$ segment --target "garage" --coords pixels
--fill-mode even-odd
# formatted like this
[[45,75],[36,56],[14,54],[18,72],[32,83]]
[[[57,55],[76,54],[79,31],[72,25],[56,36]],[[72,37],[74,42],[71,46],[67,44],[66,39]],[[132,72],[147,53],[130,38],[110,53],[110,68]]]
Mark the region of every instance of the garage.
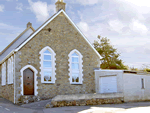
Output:
[[100,90],[99,88],[99,93],[112,93],[117,92],[117,76],[106,76],[108,77],[104,76],[106,77],[100,77],[99,80],[99,84]]

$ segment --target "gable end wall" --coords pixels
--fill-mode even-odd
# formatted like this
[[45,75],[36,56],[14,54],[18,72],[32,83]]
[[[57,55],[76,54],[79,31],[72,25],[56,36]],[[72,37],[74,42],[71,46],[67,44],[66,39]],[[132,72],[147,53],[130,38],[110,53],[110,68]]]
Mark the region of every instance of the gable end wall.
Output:
[[[18,65],[18,67],[16,67],[16,78],[18,78],[21,76],[20,70],[25,66],[30,64],[38,70],[38,94],[40,97],[47,98],[51,98],[57,95],[72,94],[80,94],[95,93],[95,77],[93,68],[101,66],[100,65],[99,57],[81,35],[72,25],[70,22],[63,13],[61,13],[44,28],[24,46],[19,50],[15,58],[20,60],[16,61],[16,65]],[[40,66],[40,56],[39,52],[46,46],[48,46],[52,48],[56,54],[56,79],[55,84],[45,84],[41,83],[41,78],[40,71],[41,73]],[[69,80],[68,61],[69,58],[68,55],[73,49],[77,49],[83,56],[83,84],[81,85],[71,85]],[[51,28],[50,32],[46,29]],[[18,81],[20,84],[20,79],[19,81]]]

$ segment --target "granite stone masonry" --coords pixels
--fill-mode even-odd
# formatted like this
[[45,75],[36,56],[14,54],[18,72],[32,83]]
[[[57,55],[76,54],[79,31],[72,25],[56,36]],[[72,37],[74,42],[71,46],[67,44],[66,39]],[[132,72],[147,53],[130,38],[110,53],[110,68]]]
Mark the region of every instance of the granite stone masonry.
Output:
[[[7,75],[8,75],[6,71],[6,85],[4,85],[3,86],[0,84],[0,92],[1,92],[1,96],[6,99],[11,101],[11,102],[14,102],[14,84],[13,83],[12,84],[9,84],[7,83]],[[6,63],[6,70],[7,70],[7,64],[8,64],[8,60],[5,60]],[[2,71],[0,71],[1,72],[1,78],[2,78]],[[0,69],[2,69],[2,65]],[[1,80],[0,81],[1,81]],[[0,82],[1,83],[1,82]]]
[[52,103],[47,103],[45,107],[47,108],[54,107],[72,106],[83,106],[94,105],[109,104],[117,104],[122,103],[124,102],[123,93],[113,93],[115,94],[111,93],[113,94],[85,94],[69,95],[59,95],[53,98],[51,102]]
[[124,98],[113,98],[99,99],[95,98],[97,99],[80,100],[76,100],[68,101],[58,101],[54,102],[56,101],[51,102],[51,104],[47,104],[46,107],[46,108],[55,107],[71,106],[83,106],[94,105],[109,104],[118,104],[123,103],[122,100]]
[[[16,102],[20,97],[20,90],[17,90],[20,86],[21,78],[20,80],[21,75],[20,70],[25,66],[30,64],[38,70],[38,75],[37,73],[38,78],[37,80],[38,82],[37,87],[38,85],[37,93],[38,91],[38,96],[47,98],[47,99],[55,97],[56,95],[75,94],[82,94],[95,93],[95,79],[94,72],[93,68],[99,67],[100,65],[100,61],[99,57],[93,50],[90,46],[80,34],[73,26],[63,13],[61,13],[45,27],[24,46],[22,47],[16,55],[16,79]],[[39,52],[46,46],[48,46],[52,48],[56,54],[56,80],[54,84],[47,84],[41,83],[40,56]],[[83,58],[83,84],[79,85],[71,85],[69,80],[68,61],[69,58],[68,55],[73,49],[76,49],[82,54]],[[50,28],[51,30],[50,32],[46,29]]]

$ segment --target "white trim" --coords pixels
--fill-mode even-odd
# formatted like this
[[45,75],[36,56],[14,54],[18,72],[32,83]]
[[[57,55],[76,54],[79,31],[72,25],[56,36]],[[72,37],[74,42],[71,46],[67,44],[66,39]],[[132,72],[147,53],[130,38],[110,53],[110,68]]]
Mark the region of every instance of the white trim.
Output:
[[1,84],[2,86],[6,85],[6,63],[5,61],[2,65],[2,73]]
[[13,74],[14,76],[13,71],[14,73],[13,68],[13,56],[12,56],[8,59],[7,64],[7,84],[13,84]]
[[[51,83],[55,83],[56,79],[56,71],[55,73],[56,69],[55,65],[56,67],[56,61],[55,63],[56,60],[55,55],[56,57],[56,53],[48,46],[45,47],[39,52],[40,56],[40,62],[41,68],[40,66],[41,72],[40,71],[41,77],[41,83]],[[43,72],[44,72],[43,67],[43,62],[44,56],[43,58],[44,54],[43,56],[44,51],[46,51],[46,50],[50,51],[52,55],[51,54],[52,58],[52,81],[50,82],[46,82],[44,81],[44,77]]]
[[15,100],[15,96],[16,90],[15,92],[16,87],[15,80],[15,53],[14,55],[14,69],[13,67],[14,73],[14,77],[13,75],[14,81],[14,103],[16,103]]
[[37,83],[38,85],[37,77],[38,71],[35,69],[37,68],[35,68],[31,65],[27,65],[25,66],[20,70],[21,74],[21,94],[24,95],[23,90],[23,71],[28,68],[32,70],[33,72],[34,70],[34,95],[37,96],[38,94],[37,90],[38,88]]
[[[69,72],[69,75],[70,79],[69,77],[70,84],[82,84],[83,82],[83,63],[82,65],[83,61],[82,58],[83,58],[82,54],[77,50],[75,49],[71,51],[68,56],[69,57],[68,62],[69,60],[69,65],[68,63],[69,69],[68,68]],[[72,80],[72,67],[71,69],[72,65],[71,67],[72,61],[72,57],[71,56],[73,53],[77,53],[79,56],[79,83],[73,83]]]
[[14,58],[15,57],[11,56],[11,79],[10,84],[13,84],[13,80],[14,72],[14,60],[13,62]]
[[11,59],[9,58],[7,62],[7,84],[10,84],[10,78],[11,74],[10,76],[11,72]]
[[72,24],[84,38],[90,46],[96,53],[99,57],[101,59],[102,58],[98,52],[97,51],[92,45],[81,31],[74,23],[69,17],[66,13],[67,12],[65,12],[62,10],[60,11],[54,16],[49,20],[42,26],[34,33],[23,43],[14,51],[18,51],[19,50],[30,40],[40,31],[47,25],[56,17],[61,13],[65,13],[64,14]]

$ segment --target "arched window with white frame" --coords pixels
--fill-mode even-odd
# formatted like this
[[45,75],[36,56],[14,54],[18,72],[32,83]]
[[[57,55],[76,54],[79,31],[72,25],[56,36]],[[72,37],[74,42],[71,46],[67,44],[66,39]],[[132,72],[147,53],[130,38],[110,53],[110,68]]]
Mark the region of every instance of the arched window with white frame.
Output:
[[1,78],[2,82],[1,80],[2,87],[4,85],[6,85],[6,63],[5,61],[2,65],[2,80]]
[[8,59],[7,72],[7,84],[12,84],[13,82],[13,55],[12,57]]
[[82,70],[83,66],[83,63],[82,65],[83,61],[82,58],[83,58],[82,54],[77,50],[75,49],[73,50],[72,50],[68,56],[69,56],[69,73],[70,79],[69,77],[70,84],[82,84],[83,80],[83,68]]
[[13,82],[14,72],[14,59],[12,55],[11,57],[11,71],[10,84],[14,83]]
[[11,77],[10,79],[11,75],[11,59],[9,57],[7,65],[7,84],[10,84],[10,81]]
[[41,62],[40,60],[41,68],[40,66],[41,72],[40,71],[41,77],[41,82],[44,83],[55,83],[56,77],[55,78],[56,73],[55,72],[56,68],[55,67],[56,63],[55,62],[56,58],[55,57],[56,55],[54,51],[48,46],[47,46],[40,51],[40,56],[41,54],[40,58]]

